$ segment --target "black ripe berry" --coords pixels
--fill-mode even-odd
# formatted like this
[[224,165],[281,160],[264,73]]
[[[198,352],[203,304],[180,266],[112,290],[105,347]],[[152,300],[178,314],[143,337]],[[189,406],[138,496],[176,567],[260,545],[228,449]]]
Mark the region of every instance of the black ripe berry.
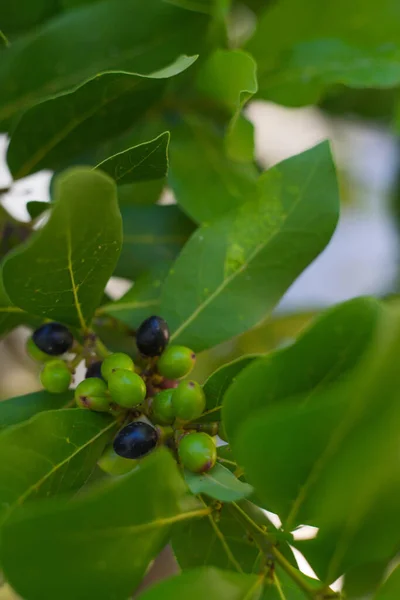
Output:
[[56,322],[51,322],[43,325],[33,332],[32,339],[36,346],[43,352],[52,356],[59,356],[70,350],[73,344],[73,337],[68,328],[61,324]]
[[143,457],[155,448],[158,440],[158,435],[156,429],[147,423],[140,421],[136,421],[129,424],[119,431],[113,442],[113,447],[116,454],[125,458],[136,459]]
[[165,320],[157,316],[151,316],[140,325],[136,333],[136,341],[139,352],[145,356],[151,357],[161,355],[168,343],[169,339],[169,330]]
[[103,379],[101,372],[101,369],[102,361],[96,361],[89,365],[86,372],[85,378],[94,378],[92,377]]

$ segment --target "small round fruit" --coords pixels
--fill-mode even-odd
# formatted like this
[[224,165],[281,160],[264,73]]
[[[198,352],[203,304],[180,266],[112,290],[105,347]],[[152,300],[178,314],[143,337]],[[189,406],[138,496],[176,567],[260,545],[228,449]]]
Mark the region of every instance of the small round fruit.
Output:
[[160,374],[169,379],[179,379],[189,374],[192,370],[195,364],[196,356],[192,350],[183,346],[174,345],[168,347],[161,356],[157,364],[157,367]]
[[94,378],[94,377],[98,378],[103,379],[103,377],[101,373],[102,361],[98,361],[91,363],[88,367],[85,376],[85,378]]
[[43,325],[34,331],[32,338],[33,341],[40,350],[45,353],[52,356],[59,356],[71,349],[74,340],[72,334],[67,327],[59,323],[51,322]]
[[181,420],[188,421],[194,420],[200,417],[205,408],[206,402],[205,396],[202,387],[197,382],[191,381],[182,381],[173,392],[172,402],[172,406],[176,417]]
[[137,459],[141,458],[150,452],[156,447],[158,440],[158,435],[156,429],[147,423],[140,421],[136,421],[129,424],[119,431],[113,443],[113,448],[117,455],[130,459]]
[[96,377],[91,377],[80,382],[76,388],[74,394],[76,403],[78,407],[88,409],[99,412],[106,412],[110,410],[110,398],[108,392],[106,383],[103,380]]
[[122,353],[115,353],[105,358],[101,366],[101,373],[103,378],[107,381],[112,372],[116,371],[118,369],[123,369],[131,371],[134,371],[134,365],[133,361],[129,355]]
[[158,316],[151,316],[140,325],[136,333],[136,343],[139,351],[143,356],[152,357],[161,355],[168,343],[169,339],[169,330],[165,320]]
[[215,443],[212,437],[203,432],[197,432],[193,433],[190,433],[183,437],[179,443],[178,450],[180,461],[185,468],[196,473],[201,473],[212,469],[215,464],[217,456],[217,452]]
[[173,423],[175,419],[175,414],[172,405],[172,398],[174,391],[173,389],[167,389],[160,392],[153,397],[151,409],[152,413],[152,420],[157,423],[163,425],[169,425]]
[[163,379],[163,380],[160,384],[160,388],[163,389],[174,389],[179,386],[179,381],[175,380],[167,379]]
[[142,378],[136,373],[126,369],[118,369],[110,374],[108,378],[108,387],[112,400],[117,404],[125,408],[132,408],[143,402],[146,396],[146,385]]
[[46,390],[52,393],[62,393],[68,390],[70,384],[72,379],[72,376],[65,362],[57,359],[53,359],[45,364],[40,375],[40,379],[43,386]]
[[123,475],[129,472],[136,467],[137,461],[130,459],[124,458],[117,455],[112,447],[108,447],[105,451],[101,457],[98,461],[98,466],[106,473],[110,475],[116,476]]
[[51,356],[41,351],[36,345],[31,337],[27,339],[26,346],[26,350],[28,355],[34,360],[38,362],[46,362],[53,359],[52,358]]

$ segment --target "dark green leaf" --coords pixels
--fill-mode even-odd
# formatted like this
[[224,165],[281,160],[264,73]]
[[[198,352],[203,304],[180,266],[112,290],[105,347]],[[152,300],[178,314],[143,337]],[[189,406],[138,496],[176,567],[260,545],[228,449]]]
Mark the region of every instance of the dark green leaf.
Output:
[[174,551],[180,566],[184,570],[199,566],[210,565],[239,572],[257,573],[259,569],[259,561],[261,556],[258,548],[247,534],[240,523],[232,516],[227,507],[223,506],[217,517],[209,515],[206,519],[199,521],[192,521],[185,524],[174,533],[172,541]]
[[16,327],[27,322],[29,319],[29,315],[23,310],[12,303],[7,294],[4,288],[3,280],[0,273],[0,335],[3,336]]
[[98,164],[96,168],[108,174],[115,180],[118,185],[130,184],[136,181],[140,181],[160,179],[166,176],[168,169],[168,147],[170,135],[169,132],[165,132],[153,140],[140,144],[113,156]]
[[[158,100],[167,79],[181,72],[194,62],[195,57],[182,56],[171,65],[151,75],[142,75],[124,72],[114,72],[99,74],[73,90],[40,103],[25,112],[12,134],[7,153],[7,163],[15,180],[45,168],[55,170],[64,166],[84,152],[121,133],[138,121],[154,100]],[[105,157],[110,164],[96,165],[109,173],[120,183],[129,183],[139,174],[128,171],[132,160],[135,164],[146,157],[148,151],[155,150],[140,146],[135,149],[132,148],[111,158]]]
[[149,563],[163,547],[174,524],[205,515],[205,509],[200,507],[196,499],[187,494],[187,489],[170,454],[162,449],[144,460],[138,467],[125,476],[106,481],[80,497],[67,503],[62,500],[52,500],[25,511],[4,527],[1,561],[6,578],[19,594],[32,600],[50,600],[56,597],[62,600],[96,598],[100,600],[125,600],[139,583],[145,572]]
[[193,222],[184,215],[177,205],[165,206],[137,206],[131,205],[122,207],[123,231],[123,244],[121,254],[117,265],[114,274],[118,276],[133,279],[147,271],[161,262],[171,261],[176,258],[185,243],[195,229]]
[[[0,120],[8,118],[38,101],[74,87],[102,72],[112,70],[142,73],[151,73],[170,63],[181,54],[194,54],[201,49],[208,20],[207,16],[181,10],[161,0],[149,0],[145,3],[141,0],[110,0],[92,4],[75,11],[63,14],[32,34],[15,42],[3,56],[0,66],[0,86],[2,93],[0,108]],[[95,37],[88,38],[89,32],[95,32]]]
[[131,289],[117,301],[104,304],[97,310],[96,314],[100,316],[105,314],[113,317],[123,322],[133,329],[137,328],[144,319],[157,312],[159,305],[159,300],[162,282],[163,282],[171,265],[168,263],[160,263],[146,273],[142,275],[136,280]]
[[160,180],[134,182],[135,183],[118,187],[118,197],[120,206],[136,204],[141,205],[155,204],[159,199],[166,181],[158,179]]
[[63,322],[86,330],[87,325],[100,301],[105,286],[115,267],[122,243],[122,226],[117,200],[115,184],[104,174],[85,168],[75,168],[59,176],[56,183],[56,200],[49,219],[45,226],[31,237],[29,241],[7,257],[3,269],[4,284],[8,294],[15,304],[31,313]]
[[0,5],[0,22],[4,31],[7,35],[19,33],[36,26],[53,16],[59,11],[59,0],[14,0],[11,2],[2,2]]
[[219,421],[221,418],[221,407],[224,395],[229,387],[234,383],[236,377],[241,371],[255,360],[258,356],[245,356],[221,367],[209,376],[203,387],[204,392],[206,396],[206,410],[198,421]]
[[235,502],[251,495],[253,488],[246,483],[239,481],[228,469],[217,463],[212,470],[202,474],[197,474],[185,471],[185,479],[189,487],[193,494],[203,494],[221,501],[222,502]]
[[79,488],[83,485],[93,469],[108,439],[110,433],[115,426],[115,422],[108,417],[79,409],[69,409],[43,412],[23,423],[3,430],[0,435],[0,523],[8,520],[16,509],[26,502],[36,498],[54,495]]
[[[315,103],[327,86],[340,83],[352,87],[386,87],[398,85],[400,78],[399,57],[400,53],[399,38],[399,9],[396,0],[385,0],[381,3],[356,1],[349,4],[344,0],[330,4],[325,11],[317,0],[308,0],[300,4],[293,0],[286,0],[272,5],[264,13],[253,36],[247,47],[259,65],[258,74],[261,96],[287,105],[298,105]],[[362,23],[358,18],[362,13]]]
[[183,250],[167,278],[162,294],[161,313],[170,325],[172,341],[187,345],[197,351],[208,348],[241,333],[254,326],[267,316],[296,278],[323,249],[329,241],[337,222],[339,206],[335,173],[328,144],[325,142],[272,168],[260,178],[256,195],[237,209],[231,211],[210,225],[205,225],[196,231]]
[[19,423],[28,419],[40,412],[62,408],[69,406],[73,397],[73,391],[71,390],[61,394],[52,394],[43,390],[11,398],[4,401],[0,402],[0,429]]
[[42,214],[47,210],[51,208],[51,204],[47,202],[37,201],[29,201],[26,206],[28,213],[32,220],[36,219],[38,217]]
[[400,596],[400,568],[398,565],[392,572],[386,581],[383,585],[378,591],[373,600],[397,600]]
[[252,575],[237,574],[225,571],[221,571],[211,567],[206,567],[183,573],[157,584],[146,591],[140,596],[141,600],[158,600],[162,598],[166,600],[186,600],[189,592],[192,600],[203,600],[207,598],[210,600],[219,600],[223,599],[236,600],[259,600],[262,588],[263,578]]
[[173,191],[178,202],[189,216],[198,222],[208,222],[224,214],[228,210],[242,205],[249,194],[254,193],[258,173],[253,164],[243,164],[230,160],[226,154],[224,143],[224,131],[220,131],[206,121],[194,116],[185,116],[185,121],[178,124],[173,128],[170,146],[170,157],[169,184]]
[[381,309],[378,302],[369,298],[361,298],[346,302],[325,312],[310,325],[294,344],[253,361],[251,365],[239,374],[227,392],[224,399],[223,414],[224,424],[231,443],[235,450],[234,440],[237,430],[247,417],[258,411],[298,394],[305,393],[311,395],[329,385],[334,381],[345,376],[348,371],[355,367],[371,341],[379,318]]

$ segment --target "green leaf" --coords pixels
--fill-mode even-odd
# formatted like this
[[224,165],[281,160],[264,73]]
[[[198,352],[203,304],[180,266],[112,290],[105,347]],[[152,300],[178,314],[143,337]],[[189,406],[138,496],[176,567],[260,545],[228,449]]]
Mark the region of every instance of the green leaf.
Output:
[[398,565],[392,572],[374,597],[374,600],[397,600],[400,596],[400,568]]
[[69,406],[73,398],[73,391],[71,390],[61,394],[52,394],[44,390],[35,392],[11,398],[4,401],[0,402],[0,430],[29,419],[33,416],[40,412],[62,408]]
[[184,248],[167,278],[162,294],[161,313],[170,325],[172,341],[186,345],[198,351],[214,346],[253,327],[267,316],[296,278],[324,248],[332,235],[338,218],[339,204],[335,173],[328,144],[324,142],[308,151],[284,161],[261,176],[256,194],[239,208],[231,211],[210,225],[205,225],[196,231]]
[[[193,63],[196,58],[183,56],[161,71],[148,75],[124,72],[112,72],[99,74],[85,82],[73,90],[35,105],[24,113],[13,132],[7,153],[7,162],[14,179],[19,179],[42,169],[56,170],[65,166],[68,162],[101,143],[120,134],[137,122],[153,102],[157,101],[168,78],[180,73]],[[101,162],[97,167],[102,168],[120,183],[128,183],[138,176],[128,169],[147,156],[147,152],[155,151],[141,145],[107,159],[105,164]],[[166,154],[161,145],[161,154]],[[165,166],[160,168],[164,175]],[[155,143],[156,149],[161,140]]]
[[125,295],[115,302],[107,303],[101,306],[95,313],[99,316],[106,314],[121,321],[133,329],[136,329],[144,319],[157,312],[159,306],[161,286],[165,278],[170,267],[170,263],[160,263],[146,273],[142,274],[135,282]]
[[14,305],[9,298],[4,288],[2,273],[0,273],[0,335],[3,336],[16,327],[29,321],[29,315],[22,309]]
[[196,227],[176,205],[164,206],[138,206],[130,205],[122,207],[123,233],[123,244],[121,254],[114,273],[118,276],[133,279],[162,262],[174,260]]
[[222,502],[235,502],[251,495],[253,491],[252,487],[246,483],[239,481],[228,469],[217,463],[212,470],[202,474],[195,474],[185,470],[185,479],[189,487],[193,494],[203,494],[221,501]]
[[237,375],[246,367],[259,357],[255,356],[245,356],[231,362],[219,368],[210,375],[203,386],[203,390],[206,396],[206,409],[201,418],[195,421],[217,421],[221,420],[221,407],[224,395],[228,389],[234,382]]
[[[144,460],[138,467],[125,476],[106,481],[85,494],[67,503],[62,500],[49,501],[25,511],[4,527],[1,562],[7,579],[18,593],[33,600],[49,600],[56,597],[62,600],[96,598],[100,600],[125,600],[140,582],[150,562],[164,546],[173,525],[204,515],[206,509],[200,507],[196,499],[187,495],[187,489],[170,454],[162,449]],[[27,567],[21,571],[21,562]]]
[[208,222],[225,214],[228,210],[242,205],[249,194],[254,193],[258,172],[253,164],[244,164],[232,161],[226,154],[224,139],[224,133],[205,120],[193,115],[185,116],[185,120],[178,123],[173,129],[169,151],[170,160],[169,177],[169,183],[178,202],[189,216],[197,222]]
[[2,2],[0,6],[0,22],[4,31],[7,35],[19,33],[36,26],[54,16],[59,10],[59,4],[58,0],[27,0],[15,0],[12,2]]
[[24,423],[7,428],[0,433],[0,523],[6,522],[16,509],[32,499],[54,495],[80,488],[89,476],[102,452],[112,430],[116,423],[108,417],[88,411],[68,409],[42,412]]
[[180,566],[184,570],[208,565],[240,572],[255,573],[259,572],[259,565],[260,553],[258,548],[243,528],[228,510],[227,506],[223,505],[216,518],[212,514],[200,521],[194,520],[185,524],[174,532],[172,539],[173,549]]
[[38,217],[42,214],[47,210],[51,208],[51,204],[47,202],[37,201],[29,201],[26,206],[28,213],[32,220],[36,219]]
[[161,179],[157,180],[136,182],[131,184],[118,187],[118,197],[120,206],[136,204],[141,206],[145,205],[154,204],[159,200],[166,181]]
[[169,132],[165,132],[153,140],[140,144],[113,156],[100,163],[96,167],[109,175],[115,180],[118,185],[130,184],[136,181],[142,181],[160,179],[166,176],[168,169],[168,147],[170,135]]
[[6,258],[3,269],[4,285],[9,296],[16,305],[30,313],[60,321],[86,330],[96,308],[100,302],[104,288],[116,265],[122,242],[122,226],[117,200],[115,184],[104,174],[85,168],[74,168],[59,176],[56,181],[55,196],[56,200],[49,219],[45,226],[31,237],[27,243],[16,250]]
[[186,600],[190,589],[190,596],[192,600],[203,600],[207,598],[210,600],[220,600],[224,598],[231,600],[255,600],[259,599],[262,588],[263,578],[252,575],[237,574],[225,571],[226,572],[210,567],[206,567],[190,571],[184,573],[168,579],[157,584],[141,594],[141,600],[158,600],[162,598],[166,600]]
[[[396,0],[385,0],[380,4],[358,0],[349,5],[343,0],[339,0],[322,11],[318,0],[308,0],[300,5],[294,0],[285,0],[266,9],[258,24],[256,31],[246,47],[257,61],[261,97],[292,106],[315,103],[328,86],[335,84],[344,84],[350,87],[385,87],[396,86],[400,81],[399,58],[400,54],[398,8]],[[359,20],[360,10],[363,16],[361,26]]]
[[228,109],[232,116],[227,130],[226,145],[228,156],[234,160],[240,160],[249,161],[253,160],[254,141],[252,125],[240,115],[242,108],[252,95],[257,93],[256,63],[249,54],[240,50],[226,50],[218,49],[208,58],[199,71],[196,82],[196,87],[200,94],[207,98],[220,103]]
[[279,403],[298,394],[312,394],[328,386],[334,381],[341,378],[357,365],[372,339],[381,311],[379,303],[371,298],[359,298],[344,303],[326,311],[310,325],[294,344],[255,360],[237,376],[224,397],[223,414],[224,426],[235,451],[235,436],[242,423],[251,415],[257,411]]
[[[2,93],[0,108],[0,120],[9,118],[37,102],[78,85],[104,71],[126,71],[138,73],[151,73],[170,63],[182,54],[195,54],[201,49],[208,20],[207,16],[181,10],[161,0],[149,0],[144,4],[142,0],[110,0],[95,3],[61,15],[33,33],[16,41],[3,56],[0,66],[0,86]],[[88,42],[88,33],[96,28],[96,36]]]

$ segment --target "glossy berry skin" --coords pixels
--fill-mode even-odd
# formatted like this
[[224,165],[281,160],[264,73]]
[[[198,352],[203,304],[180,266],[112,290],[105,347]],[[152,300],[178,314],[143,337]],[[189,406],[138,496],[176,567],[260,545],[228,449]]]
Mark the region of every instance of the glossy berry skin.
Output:
[[45,353],[52,356],[59,356],[71,349],[74,340],[72,334],[67,327],[59,323],[51,322],[43,325],[34,331],[32,338],[33,341],[40,350]]
[[41,351],[36,345],[33,341],[31,337],[27,339],[26,345],[26,349],[27,353],[34,361],[41,362],[46,362],[53,359],[52,358],[51,356]]
[[203,432],[195,432],[188,434],[181,439],[178,448],[178,453],[181,464],[188,470],[196,473],[200,473],[208,471],[213,468],[216,462],[217,454],[215,443],[212,437]]
[[141,421],[137,421],[129,424],[119,431],[113,443],[113,448],[117,455],[130,459],[138,459],[143,457],[150,452],[156,447],[158,440],[158,435],[156,429],[147,423]]
[[112,400],[121,407],[128,408],[132,408],[143,402],[146,396],[146,385],[142,378],[137,374],[129,370],[123,369],[118,369],[110,374],[108,380],[108,387]]
[[101,373],[103,377],[107,382],[111,373],[118,369],[123,369],[131,371],[134,371],[134,364],[132,359],[127,354],[121,353],[115,353],[105,358],[101,366]]
[[98,378],[103,379],[103,377],[101,373],[102,361],[98,361],[91,363],[88,367],[85,376],[85,378]]
[[110,398],[108,392],[106,383],[103,380],[96,377],[92,377],[84,380],[76,387],[74,395],[77,406],[81,408],[88,409],[99,412],[108,412],[110,409]]
[[168,343],[169,339],[169,330],[165,320],[158,316],[151,316],[140,325],[136,333],[136,343],[139,351],[143,356],[152,357],[161,355]]
[[175,415],[172,404],[172,398],[174,391],[173,389],[167,389],[160,392],[154,396],[152,401],[151,412],[152,420],[156,423],[163,425],[169,425],[173,423],[175,419]]
[[191,381],[182,381],[173,392],[172,405],[176,418],[185,421],[189,421],[194,420],[201,416],[205,408],[206,402],[205,396],[202,387],[197,382]]
[[106,473],[110,475],[115,476],[123,475],[129,472],[136,467],[137,461],[131,459],[127,459],[117,455],[112,447],[108,447],[105,451],[101,457],[98,461],[98,466]]
[[47,362],[42,369],[40,376],[41,383],[46,390],[52,393],[62,393],[68,390],[70,384],[72,379],[72,375],[64,361],[56,359],[54,359]]
[[165,350],[158,361],[157,367],[160,374],[169,379],[179,379],[189,374],[192,370],[195,364],[196,356],[192,350],[184,346],[172,345]]

